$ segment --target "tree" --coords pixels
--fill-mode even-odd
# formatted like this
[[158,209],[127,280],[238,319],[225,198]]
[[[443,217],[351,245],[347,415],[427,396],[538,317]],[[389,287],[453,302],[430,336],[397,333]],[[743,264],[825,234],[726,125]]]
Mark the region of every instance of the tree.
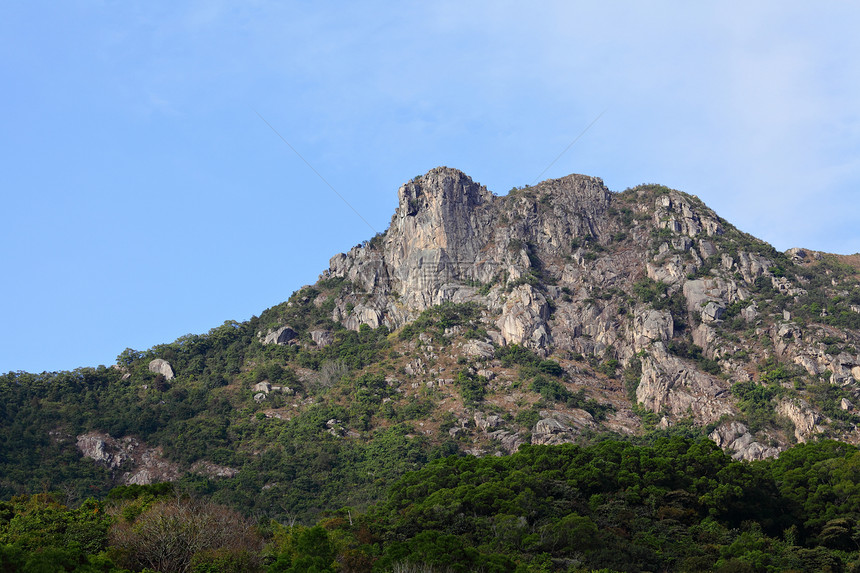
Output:
[[162,572],[186,573],[194,563],[195,569],[205,570],[204,565],[209,557],[223,561],[227,557],[247,563],[252,570],[260,565],[253,557],[258,554],[261,546],[261,539],[249,522],[236,512],[227,508],[210,502],[188,499],[175,499],[155,503],[132,522],[120,520],[110,530],[111,544],[118,548],[123,565],[134,569],[149,568]]

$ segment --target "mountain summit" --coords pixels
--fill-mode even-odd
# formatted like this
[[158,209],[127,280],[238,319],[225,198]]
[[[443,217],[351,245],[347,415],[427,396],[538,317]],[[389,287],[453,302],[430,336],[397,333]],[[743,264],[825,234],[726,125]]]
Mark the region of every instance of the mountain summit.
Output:
[[[125,350],[114,367],[41,374],[11,373],[0,378],[10,439],[0,460],[0,494],[37,491],[53,480],[80,492],[106,491],[110,484],[184,480],[247,509],[312,516],[324,508],[370,503],[395,478],[435,457],[464,452],[480,456],[514,453],[521,445],[587,442],[601,436],[706,435],[739,460],[773,457],[794,443],[829,437],[858,444],[856,404],[860,404],[860,289],[852,259],[797,248],[784,253],[728,224],[696,197],[658,185],[645,185],[613,193],[597,178],[574,174],[496,195],[458,170],[441,166],[400,186],[397,207],[387,231],[333,258],[316,283],[300,289],[286,301],[243,323],[229,321],[203,335],[190,335],[145,351]],[[62,475],[45,470],[64,466]]]
[[[733,418],[715,427],[711,437],[746,459],[775,455],[782,446],[827,431],[853,441],[855,430],[833,419],[834,407],[806,394],[803,378],[820,379],[841,390],[837,410],[848,413],[860,374],[856,327],[860,324],[860,300],[853,271],[832,257],[796,249],[784,254],[729,225],[695,197],[660,186],[648,185],[612,194],[599,179],[577,174],[510,191],[507,196],[496,196],[458,170],[440,167],[406,183],[398,190],[399,204],[386,233],[333,258],[322,279],[343,278],[354,287],[338,296],[332,318],[353,330],[362,326],[400,328],[434,305],[472,303],[480,306],[486,335],[478,342],[498,348],[520,345],[543,355],[616,365],[627,370],[628,389],[636,404],[658,415],[664,428],[685,417],[702,426]],[[755,393],[760,385],[773,395],[763,407],[773,409],[782,429],[767,428],[755,439],[747,425],[734,419],[752,406],[737,384]],[[777,384],[771,389],[772,368],[778,368]]]

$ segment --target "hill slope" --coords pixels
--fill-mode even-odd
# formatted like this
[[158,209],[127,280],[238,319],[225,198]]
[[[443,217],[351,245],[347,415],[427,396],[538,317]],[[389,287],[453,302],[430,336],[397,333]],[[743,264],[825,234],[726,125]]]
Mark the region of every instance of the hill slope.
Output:
[[596,178],[573,175],[496,196],[456,169],[438,168],[401,186],[398,207],[386,232],[333,258],[317,283],[300,289],[289,300],[244,323],[228,322],[204,335],[189,335],[142,352],[125,350],[114,367],[39,374],[10,373],[0,379],[3,413],[0,495],[63,487],[70,498],[104,491],[115,483],[144,483],[169,479],[222,501],[273,517],[310,518],[323,508],[367,505],[402,473],[448,453],[501,454],[515,451],[521,443],[550,444],[596,440],[603,436],[708,435],[740,460],[774,456],[791,444],[826,436],[857,444],[860,306],[856,269],[834,256],[797,249],[783,253],[729,225],[695,197],[654,184],[612,193]]

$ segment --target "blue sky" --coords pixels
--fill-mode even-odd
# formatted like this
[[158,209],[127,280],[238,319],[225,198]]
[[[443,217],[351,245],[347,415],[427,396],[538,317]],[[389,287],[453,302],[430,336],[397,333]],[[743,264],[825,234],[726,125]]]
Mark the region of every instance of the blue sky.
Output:
[[848,254],[860,251],[860,37],[856,32],[860,8],[851,2],[545,2],[528,4],[509,2],[123,2],[71,1],[66,2],[12,1],[0,4],[0,70],[3,76],[0,168],[4,221],[0,229],[0,325],[0,370],[44,371],[112,363],[125,347],[144,349],[189,333],[203,333],[229,319],[244,320],[287,298],[299,286],[314,282],[331,257],[370,237],[373,232],[256,116],[259,111],[378,232],[387,228],[401,183],[438,165],[458,167],[498,194],[531,182],[599,115],[600,119],[542,177],[581,173],[602,177],[613,191],[651,181],[696,194],[725,218],[782,250],[795,246]]

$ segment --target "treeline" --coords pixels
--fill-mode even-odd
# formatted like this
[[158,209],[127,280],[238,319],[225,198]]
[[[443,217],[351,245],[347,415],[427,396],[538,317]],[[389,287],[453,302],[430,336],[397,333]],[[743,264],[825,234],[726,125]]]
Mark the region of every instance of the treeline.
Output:
[[664,571],[770,572],[774,571],[851,572],[860,570],[860,457],[857,447],[833,441],[797,445],[773,460],[750,463],[735,461],[709,441],[661,437],[648,446],[610,440],[589,446],[527,446],[508,457],[447,457],[403,477],[389,490],[386,500],[361,513],[349,508],[329,512],[313,527],[262,518],[254,519],[200,497],[182,496],[173,485],[116,487],[103,502],[89,500],[75,508],[67,507],[54,495],[20,496],[0,504],[0,570],[103,571],[181,571],[362,572],[419,571],[431,572]]

